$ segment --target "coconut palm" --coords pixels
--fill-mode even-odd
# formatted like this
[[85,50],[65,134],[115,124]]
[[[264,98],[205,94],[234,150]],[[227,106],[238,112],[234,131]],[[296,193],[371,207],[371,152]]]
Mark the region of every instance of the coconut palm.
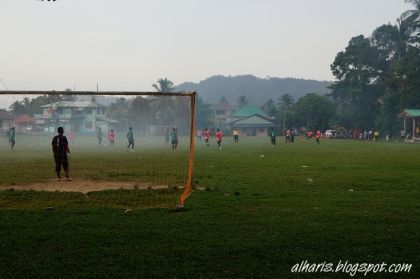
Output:
[[166,93],[173,92],[175,88],[173,82],[169,80],[165,77],[164,79],[158,79],[157,84],[153,84],[152,86],[159,92],[162,93]]
[[405,23],[406,24],[411,37],[412,38],[411,43],[420,43],[420,0],[405,0],[406,3],[411,3],[414,9],[407,10],[407,11],[402,14],[399,20],[400,21]]
[[291,108],[294,103],[294,101],[293,97],[286,93],[287,94],[284,94],[280,97],[278,107],[279,105],[280,110],[284,111],[283,112],[283,131],[286,127],[286,117],[287,111]]
[[175,102],[174,97],[170,96],[163,96],[167,93],[173,92],[175,88],[173,82],[165,78],[163,79],[159,79],[156,84],[153,84],[152,87],[156,89],[160,93],[162,93],[162,96],[158,96],[151,98],[151,104],[152,108],[156,115],[156,117],[160,124],[170,126],[175,124],[174,120],[176,113],[176,106]]

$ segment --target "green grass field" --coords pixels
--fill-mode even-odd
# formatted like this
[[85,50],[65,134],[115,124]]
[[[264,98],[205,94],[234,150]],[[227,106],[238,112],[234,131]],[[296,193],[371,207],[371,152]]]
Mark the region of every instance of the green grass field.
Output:
[[[0,191],[0,278],[261,278],[349,278],[345,273],[315,274],[294,274],[290,272],[293,265],[305,260],[314,263],[347,261],[354,263],[410,263],[414,266],[409,274],[376,274],[374,278],[420,278],[420,145],[394,143],[323,140],[320,147],[315,142],[298,139],[294,145],[285,145],[282,138],[274,149],[266,139],[241,138],[240,145],[233,145],[230,138],[226,138],[222,151],[216,148],[215,143],[209,148],[197,142],[194,178],[194,184],[207,190],[195,190],[186,204],[187,210],[180,212],[152,206],[160,203],[149,202],[146,207],[137,205],[150,198],[146,194],[138,195],[138,189],[97,192],[93,194],[99,202],[93,203],[82,194],[73,193],[21,191]],[[92,158],[92,153],[73,150],[72,167],[75,175],[86,179],[133,180],[162,175],[162,179],[177,181],[184,178],[176,176],[184,172],[185,164],[178,164],[185,156],[185,146],[177,153],[170,153],[169,146],[160,147],[160,142],[154,147],[146,150],[139,146],[138,152],[128,153],[123,150],[105,152],[97,163],[98,157]],[[53,168],[51,155],[28,144],[12,153],[7,148],[7,141],[2,139],[0,150],[0,180],[2,185],[33,183],[49,179]],[[151,167],[156,158],[165,162],[158,170]],[[19,169],[24,170],[25,175],[19,175]],[[133,210],[124,213],[125,207]],[[55,209],[46,210],[50,205]]]

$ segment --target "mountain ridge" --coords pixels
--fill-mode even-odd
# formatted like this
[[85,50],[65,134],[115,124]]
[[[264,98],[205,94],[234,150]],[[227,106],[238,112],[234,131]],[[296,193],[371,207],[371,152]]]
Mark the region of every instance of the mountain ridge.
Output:
[[306,79],[292,78],[283,78],[275,77],[261,78],[251,75],[225,76],[221,75],[216,75],[208,78],[197,83],[193,82],[185,82],[176,86],[176,91],[196,91],[203,100],[210,103],[217,103],[222,97],[226,97],[229,102],[235,103],[239,96],[246,96],[252,104],[257,104],[261,105],[269,99],[278,100],[280,96],[286,93],[292,96],[295,100],[309,93],[316,93],[322,95],[330,93],[329,86],[332,82]]

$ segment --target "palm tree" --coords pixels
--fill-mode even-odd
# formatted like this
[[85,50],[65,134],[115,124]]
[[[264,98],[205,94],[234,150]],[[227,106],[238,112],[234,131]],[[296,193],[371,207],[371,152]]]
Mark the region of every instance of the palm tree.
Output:
[[420,16],[420,0],[405,0],[406,3],[411,3],[414,7],[416,9],[408,10],[403,13],[401,17],[404,18],[409,18],[413,17],[413,20],[419,20]]
[[420,0],[405,0],[406,3],[411,3],[414,8],[415,9],[408,10],[402,14],[399,20],[400,21],[405,23],[410,34],[411,40],[412,38],[411,43],[419,43],[420,41]]
[[152,86],[159,92],[162,93],[166,93],[173,92],[175,88],[173,82],[169,80],[165,77],[164,79],[158,79],[157,84],[153,84]]
[[[157,118],[161,125],[165,125],[169,126],[174,125],[174,120],[176,113],[176,106],[174,98],[172,96],[162,96],[160,97],[156,97],[152,99],[151,105],[156,114],[156,118]],[[163,95],[166,93],[173,92],[175,88],[173,82],[166,78],[157,80],[157,84],[153,84],[152,87],[156,89],[160,93]]]
[[286,122],[286,118],[287,110],[291,108],[294,103],[294,101],[293,97],[286,93],[287,94],[284,94],[280,97],[278,106],[280,107],[280,110],[283,110],[283,130],[285,130]]

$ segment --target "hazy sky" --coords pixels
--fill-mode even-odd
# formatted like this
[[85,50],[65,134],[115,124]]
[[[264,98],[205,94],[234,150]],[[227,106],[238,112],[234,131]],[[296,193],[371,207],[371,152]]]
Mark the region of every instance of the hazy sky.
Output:
[[[361,34],[370,35],[375,28],[388,22],[395,23],[396,18],[410,7],[401,0],[154,0],[59,0],[52,2],[33,0],[0,0],[0,77],[11,90],[61,90],[75,86],[77,90],[95,90],[97,80],[101,90],[152,90],[151,84],[161,77],[167,77],[177,84],[186,81],[199,81],[215,74],[231,75],[252,74],[261,77],[291,77],[327,80],[333,79],[329,67],[337,52],[344,49],[351,37]],[[5,89],[0,82],[0,90]]]

